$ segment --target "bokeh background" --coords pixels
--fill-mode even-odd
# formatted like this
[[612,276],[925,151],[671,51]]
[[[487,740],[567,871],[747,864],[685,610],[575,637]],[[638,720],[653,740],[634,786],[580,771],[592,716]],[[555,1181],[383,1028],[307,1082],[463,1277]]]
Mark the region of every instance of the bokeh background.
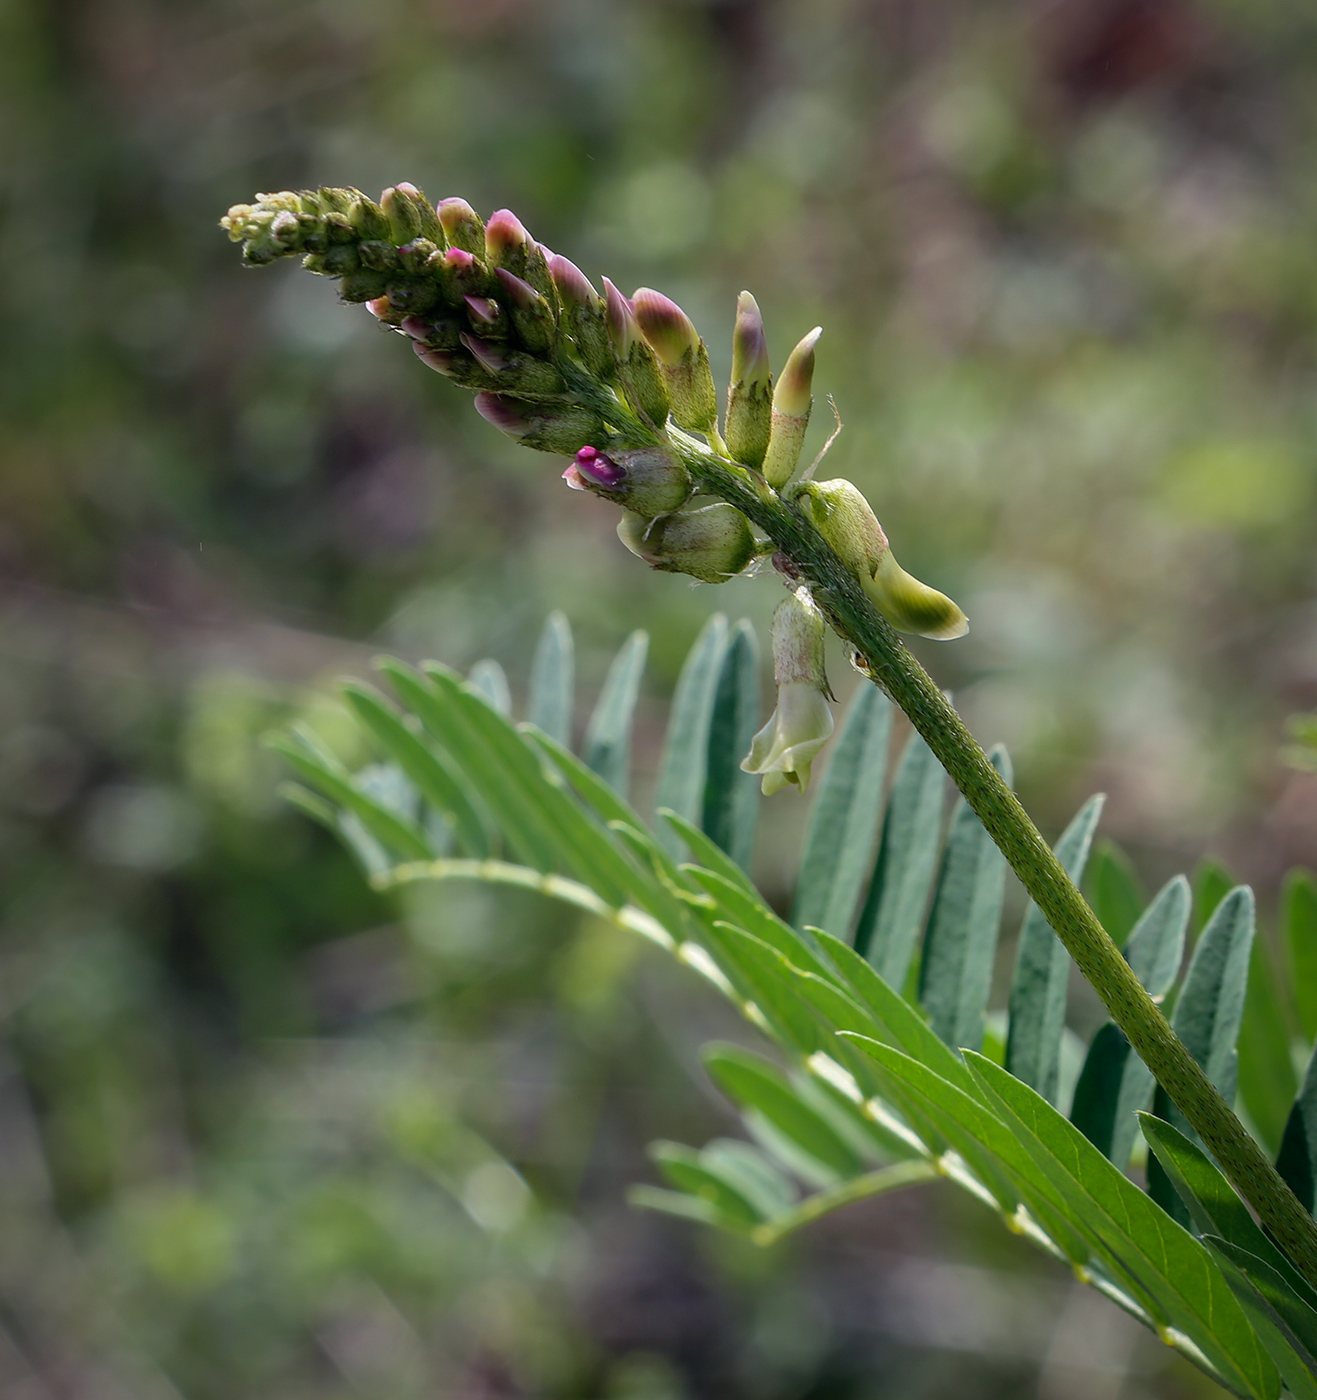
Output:
[[[613,539],[611,508],[563,489],[553,461],[512,447],[387,332],[293,265],[245,272],[215,220],[259,189],[400,181],[518,211],[537,236],[596,276],[661,287],[703,328],[721,378],[736,291],[757,292],[777,358],[816,322],[825,326],[816,381],[846,423],[827,464],[866,490],[908,567],[961,600],[975,628],[965,643],[920,649],[985,740],[1010,744],[1023,796],[1049,832],[1093,789],[1110,793],[1105,824],[1149,885],[1213,852],[1256,883],[1265,910],[1287,865],[1317,861],[1317,776],[1283,764],[1284,716],[1317,705],[1317,16],[1276,0],[68,0],[0,0],[0,1076],[0,1394],[17,1400],[421,1397],[653,1400],[1037,1396],[1085,1400],[1208,1394],[1197,1374],[960,1198],[936,1187],[854,1208],[768,1256],[623,1205],[650,1137],[701,1141],[731,1121],[697,1065],[703,1038],[746,1034],[694,979],[609,931],[528,898],[443,888],[401,905],[371,896],[346,856],[276,799],[279,770],[258,736],[299,715],[346,743],[327,683],[380,651],[503,662],[520,696],[543,615],[560,606],[573,621],[586,697],[631,627],[652,633],[639,759],[651,767],[663,706],[686,646],[715,607],[765,623],[778,593],[762,577],[712,589],[645,572]],[[774,805],[764,888],[781,900],[804,804],[788,795]]]

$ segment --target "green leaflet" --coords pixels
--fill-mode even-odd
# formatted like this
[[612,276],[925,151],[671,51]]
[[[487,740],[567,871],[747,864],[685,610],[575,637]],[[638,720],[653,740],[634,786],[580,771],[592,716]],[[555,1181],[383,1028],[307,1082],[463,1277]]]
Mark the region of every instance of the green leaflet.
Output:
[[511,694],[506,674],[499,663],[491,659],[481,659],[472,666],[467,682],[471,691],[481,697],[500,715],[506,717],[511,714]]
[[[388,677],[403,704],[418,718],[426,730],[459,767],[468,787],[479,793],[509,847],[520,862],[545,872],[556,867],[556,843],[525,813],[523,799],[479,739],[467,718],[453,705],[445,702],[431,681],[400,661],[384,657],[377,664],[381,672]],[[482,703],[482,711],[498,720],[491,709]]]
[[[1077,1083],[1070,1115],[1072,1123],[1121,1170],[1127,1165],[1138,1128],[1136,1112],[1150,1106],[1154,1088],[1153,1074],[1133,1052],[1126,1037],[1114,1023],[1108,1021],[1098,1030],[1091,1043]],[[1178,975],[1192,899],[1188,882],[1181,874],[1166,884],[1139,920],[1126,944],[1125,955],[1132,969],[1154,997],[1164,996]]]
[[[656,809],[666,807],[696,824],[703,818],[709,733],[727,639],[727,623],[723,614],[715,614],[701,631],[685,661],[676,686],[660,766],[655,799]],[[682,842],[666,823],[657,830],[657,842],[675,858],[681,855]]]
[[1252,1255],[1285,1280],[1287,1289],[1305,1312],[1294,1314],[1300,1331],[1305,1333],[1305,1342],[1317,1356],[1317,1314],[1312,1311],[1317,1302],[1317,1294],[1260,1227],[1222,1173],[1197,1145],[1172,1125],[1145,1112],[1138,1117],[1145,1138],[1179,1192],[1199,1231],[1204,1235],[1212,1234]]
[[748,894],[737,884],[715,871],[696,866],[682,866],[682,870],[716,902],[716,909],[709,914],[710,919],[732,923],[778,951],[796,966],[830,979],[836,975],[820,955],[818,944],[810,941],[810,934],[799,932],[783,922],[755,895]]
[[[1173,1028],[1228,1102],[1234,1101],[1237,1076],[1236,1044],[1243,1013],[1254,926],[1254,904],[1252,890],[1240,885],[1220,900],[1201,935],[1172,1017]],[[1189,1223],[1188,1211],[1156,1158],[1148,1167],[1148,1191],[1152,1199],[1183,1225]],[[1160,1086],[1154,1094],[1154,1115],[1184,1131],[1189,1124]]]
[[1164,997],[1176,981],[1181,965],[1190,911],[1191,893],[1187,879],[1181,874],[1167,882],[1137,923],[1125,949],[1125,956],[1135,974],[1153,997]]
[[759,778],[740,769],[759,724],[760,700],[758,643],[751,623],[743,619],[732,629],[717,682],[707,744],[707,770],[701,825],[707,836],[743,870],[751,869],[759,807]]
[[1317,884],[1309,871],[1300,869],[1291,872],[1286,880],[1282,897],[1284,941],[1288,954],[1291,973],[1290,984],[1303,1034],[1310,1042],[1317,1034]]
[[1203,1241],[1210,1249],[1260,1339],[1280,1371],[1286,1391],[1296,1400],[1317,1400],[1317,1377],[1311,1355],[1284,1320],[1282,1310],[1275,1305],[1284,1299],[1284,1285],[1261,1261],[1214,1235],[1204,1234]]
[[1262,1400],[1276,1396],[1279,1383],[1274,1367],[1220,1271],[1204,1247],[1163,1212],[1036,1092],[979,1055],[966,1056],[972,1072],[1019,1125],[1021,1141],[1045,1174],[1069,1195],[1071,1207],[1097,1235],[1111,1264],[1127,1276],[1153,1281],[1157,1302],[1166,1308],[1170,1325],[1185,1333],[1231,1384]]
[[1172,1026],[1218,1088],[1228,1084],[1233,1070],[1235,1047],[1244,1006],[1250,952],[1254,934],[1254,900],[1250,888],[1240,885],[1221,901],[1200,938],[1175,1009]]
[[393,710],[375,690],[352,681],[342,686],[341,691],[350,708],[392,760],[404,771],[427,802],[451,821],[461,850],[473,856],[486,856],[491,852],[490,837],[484,819],[472,803],[462,784],[455,778],[438,753]]
[[764,1153],[748,1143],[733,1139],[719,1138],[710,1142],[700,1153],[702,1162],[736,1189],[766,1221],[794,1207],[798,1194],[795,1187]]
[[1104,838],[1096,842],[1086,870],[1083,886],[1087,898],[1096,916],[1118,947],[1123,947],[1147,902],[1132,864],[1122,850],[1110,839]]
[[1272,1156],[1280,1149],[1282,1137],[1298,1087],[1290,1046],[1288,1008],[1281,997],[1269,943],[1261,936],[1255,936],[1251,949],[1246,995],[1239,1035],[1238,1085],[1240,1098],[1259,1137]]
[[883,807],[884,786],[893,706],[875,685],[861,683],[851,701],[824,778],[811,808],[791,919],[798,929],[809,925],[824,929],[849,942],[866,879],[872,868]]
[[742,1000],[754,1004],[779,1043],[806,1058],[820,1046],[819,1028],[807,1005],[802,1003],[785,968],[782,953],[733,925],[715,920],[704,928],[700,941]]
[[347,769],[322,746],[314,734],[303,726],[298,726],[288,735],[273,735],[268,742],[304,777],[334,802],[345,808],[384,849],[405,860],[425,860],[435,855],[430,842],[416,821],[393,811],[361,790]]
[[[1021,929],[1009,1005],[1009,1025],[1005,1066],[1016,1077],[1054,1103],[1057,1095],[1061,1042],[1065,1018],[1070,957],[1036,905],[1030,901]],[[1089,799],[1067,827],[1055,847],[1056,856],[1074,881],[1081,880],[1092,838],[1105,798],[1099,794]]]
[[914,733],[907,744],[887,806],[875,870],[856,933],[855,946],[890,985],[903,988],[921,927],[936,866],[946,780],[939,764],[922,739]]
[[536,727],[563,745],[571,747],[574,704],[574,643],[569,621],[561,611],[553,611],[546,619],[536,650],[531,670],[527,718]]
[[717,1215],[716,1223],[725,1228],[747,1232],[766,1217],[725,1175],[707,1162],[705,1154],[673,1142],[658,1141],[650,1145],[649,1153],[671,1185],[679,1190],[707,1201]]
[[643,631],[634,631],[627,639],[612,662],[603,687],[587,727],[582,752],[584,763],[624,800],[627,796],[630,782],[631,742],[634,714],[648,650],[648,635]]
[[[962,797],[957,801],[927,929],[921,963],[919,997],[935,1033],[951,1047],[981,1048],[983,1033],[983,1015],[989,996],[1005,886],[1006,863],[982,824]],[[1005,749],[998,745],[989,757],[1009,785],[1012,779],[1010,759]]]
[[1310,1214],[1317,1205],[1317,1087],[1317,1051],[1313,1052],[1308,1065],[1300,1092],[1294,1103],[1284,1129],[1280,1150],[1276,1160],[1277,1169]]
[[595,889],[612,905],[624,903],[636,886],[634,871],[613,844],[607,832],[593,821],[570,795],[565,784],[508,721],[471,692],[454,672],[429,664],[425,673],[445,710],[464,733],[463,755],[470,753],[480,775],[487,804],[493,805],[492,794],[497,789],[503,809],[517,808],[520,822],[543,844],[552,863],[546,869],[562,867]]
[[798,1149],[823,1168],[821,1177],[844,1180],[865,1170],[863,1160],[823,1117],[804,1103],[788,1079],[767,1061],[737,1047],[714,1045],[705,1050],[705,1062],[713,1078],[731,1098],[744,1108],[755,1110]]

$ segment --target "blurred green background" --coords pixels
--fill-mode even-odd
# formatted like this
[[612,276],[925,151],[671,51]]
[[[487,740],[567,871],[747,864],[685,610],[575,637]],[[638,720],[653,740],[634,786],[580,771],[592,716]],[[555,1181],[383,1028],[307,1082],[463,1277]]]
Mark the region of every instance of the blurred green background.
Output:
[[[625,1208],[651,1136],[700,1141],[731,1121],[697,1065],[700,1039],[743,1032],[697,980],[609,931],[528,898],[447,888],[386,904],[326,837],[280,806],[261,732],[298,714],[340,734],[326,682],[382,650],[504,663],[520,696],[542,616],[556,605],[572,618],[587,695],[631,627],[651,630],[642,770],[681,656],[715,607],[765,623],[778,592],[762,577],[711,590],[645,571],[614,540],[609,506],[564,490],[553,461],[512,447],[391,335],[293,265],[247,273],[215,220],[260,189],[397,182],[517,210],[538,237],[597,277],[659,286],[693,314],[724,377],[735,292],[757,293],[777,358],[821,321],[815,439],[827,437],[829,392],[845,424],[826,466],[866,490],[906,566],[964,603],[974,628],[965,643],[919,648],[984,740],[1010,744],[1023,797],[1050,833],[1092,789],[1110,793],[1105,822],[1150,885],[1211,850],[1256,884],[1265,910],[1286,865],[1317,860],[1317,776],[1283,766],[1284,716],[1317,705],[1317,15],[1276,0],[373,0],[0,0],[0,871],[0,1395],[17,1397],[711,1400],[1039,1395],[1044,1400],[1203,1395],[1207,1385],[1103,1303],[941,1187],[859,1206],[767,1256]],[[773,803],[763,880],[783,897],[804,804],[789,794]]]

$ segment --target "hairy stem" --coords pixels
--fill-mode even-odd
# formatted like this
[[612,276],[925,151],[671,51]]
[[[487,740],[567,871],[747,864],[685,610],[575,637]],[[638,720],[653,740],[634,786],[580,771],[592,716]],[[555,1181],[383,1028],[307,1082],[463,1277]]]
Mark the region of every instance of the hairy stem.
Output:
[[865,671],[905,713],[952,778],[1119,1027],[1220,1164],[1221,1169],[1309,1281],[1317,1285],[1317,1222],[1309,1215],[1177,1035],[1119,951],[1022,806],[947,699],[863,593],[855,579],[807,521],[754,474],[683,441],[678,446],[699,488],[736,506],[770,537],[790,568],[811,585],[814,598],[839,636],[860,653]]

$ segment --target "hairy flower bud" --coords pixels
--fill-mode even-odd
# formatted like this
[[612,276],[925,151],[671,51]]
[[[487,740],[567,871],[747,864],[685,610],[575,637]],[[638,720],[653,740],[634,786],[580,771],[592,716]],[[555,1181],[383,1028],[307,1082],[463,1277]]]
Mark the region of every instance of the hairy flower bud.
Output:
[[511,210],[502,209],[492,215],[485,229],[485,258],[491,269],[503,269],[526,282],[543,296],[550,296],[552,285],[544,252]]
[[642,333],[659,359],[667,380],[673,419],[684,429],[706,433],[716,424],[717,408],[716,394],[705,346],[685,312],[673,301],[653,289],[639,288],[630,300]]
[[391,232],[389,220],[380,206],[363,194],[359,195],[352,205],[348,216],[359,238],[366,241],[379,241],[388,240]]
[[461,343],[485,372],[492,377],[500,391],[524,397],[542,397],[558,395],[565,391],[566,385],[559,371],[547,362],[482,339],[465,331],[459,338]]
[[612,380],[616,374],[616,364],[608,329],[604,302],[586,277],[570,260],[555,254],[549,258],[549,270],[562,310],[561,325],[571,339],[582,362],[590,373],[605,380]]
[[744,516],[732,506],[721,502],[691,510],[679,510],[650,520],[628,511],[619,524],[617,532],[623,544],[632,552],[660,571],[684,573],[705,582],[720,583],[742,572],[754,557],[756,548],[754,537]]
[[593,446],[584,446],[577,452],[575,460],[562,475],[572,489],[588,489],[648,519],[678,509],[690,497],[692,486],[686,470],[669,450],[653,447],[603,453]]
[[873,509],[852,482],[837,480],[803,483],[797,498],[803,511],[845,565],[853,573],[877,609],[897,630],[939,640],[951,640],[969,631],[966,615],[950,598],[916,580],[897,564]]
[[769,796],[792,782],[802,789],[808,784],[812,762],[833,732],[833,716],[827,700],[830,694],[824,666],[825,620],[806,589],[800,588],[777,606],[772,623],[774,676],[778,689],[778,703],[773,715],[752,741],[750,752],[740,765],[744,771],[763,775],[762,792]]
[[550,302],[527,282],[499,266],[495,271],[499,295],[510,314],[513,327],[522,344],[534,354],[548,354],[556,338],[556,319]]
[[477,296],[487,296],[493,288],[493,280],[487,268],[480,259],[464,250],[454,247],[448,249],[436,266],[435,270],[444,299],[448,304],[456,306],[468,295]]
[[466,295],[462,298],[472,330],[484,339],[502,339],[508,335],[509,323],[507,314],[497,301],[491,298]]
[[730,453],[739,462],[756,469],[761,466],[768,445],[771,425],[771,376],[768,359],[766,335],[761,314],[754,297],[744,290],[739,296],[733,339],[733,358],[724,427],[724,438]]
[[474,256],[483,258],[485,251],[485,227],[483,222],[468,202],[456,196],[441,200],[437,208],[437,217],[449,246]]
[[816,327],[803,338],[791,352],[778,379],[773,393],[770,437],[762,468],[769,485],[779,490],[788,482],[798,466],[812,407],[811,388],[815,362],[815,347],[822,332],[821,327]]
[[475,397],[475,409],[491,424],[528,447],[548,452],[565,453],[586,450],[591,439],[602,441],[608,436],[606,426],[596,413],[579,405],[549,405],[489,392],[480,392]]
[[608,278],[604,278],[607,325],[617,364],[617,374],[633,407],[655,427],[662,427],[667,420],[669,409],[668,389],[655,354],[643,336],[631,303]]

